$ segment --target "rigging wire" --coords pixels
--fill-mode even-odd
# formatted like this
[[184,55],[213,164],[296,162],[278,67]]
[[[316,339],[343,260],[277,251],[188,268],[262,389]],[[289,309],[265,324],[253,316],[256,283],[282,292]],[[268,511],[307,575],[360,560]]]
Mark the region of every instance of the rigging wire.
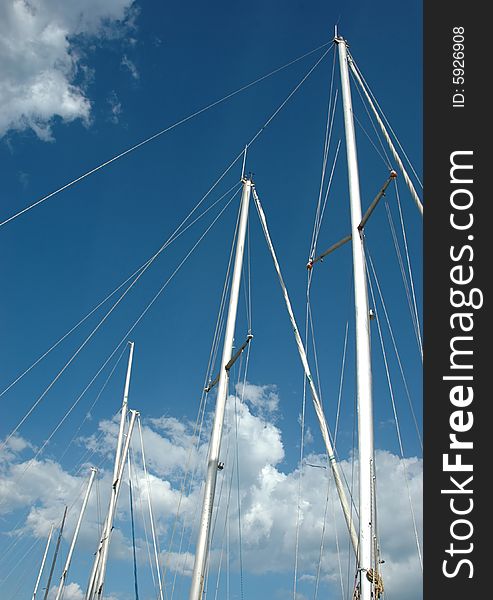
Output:
[[[130,334],[154,303],[162,292],[180,269],[213,226],[232,201],[236,195],[235,193],[200,237],[191,249],[163,285],[154,296],[143,311],[107,358],[96,374],[75,402],[64,415],[43,445],[35,454],[35,459],[28,462],[26,467],[20,477],[22,478],[30,467],[34,464],[34,460],[38,457],[56,432],[64,422],[86,391],[102,370],[111,359],[121,346],[128,338]],[[0,500],[0,506],[2,504]]]
[[417,324],[417,331],[419,338],[419,344],[422,352],[423,345],[421,335],[421,330],[415,292],[414,280],[411,265],[408,247],[406,231],[403,216],[398,185],[396,178],[394,180],[397,202],[400,220],[401,228],[405,251],[406,260],[413,304],[416,322]]
[[330,47],[326,50],[305,75],[302,79],[292,90],[285,99],[271,115],[264,124],[245,146],[245,147],[238,156],[236,160],[246,152],[249,146],[253,144],[256,140],[272,121],[307,79],[328,53],[334,46],[333,42]]
[[[380,156],[388,169],[390,170],[392,166],[391,162],[380,134],[375,124],[367,105],[364,100],[360,87],[357,83],[356,79],[352,71],[350,69],[350,75],[353,82],[360,98],[362,104],[364,108],[374,132],[380,144],[383,155],[381,153],[378,149],[368,133],[367,134],[366,130],[360,122],[354,114],[354,116],[358,123],[361,128],[367,136],[377,152]],[[384,159],[383,154],[385,157]]]
[[416,318],[416,314],[414,310],[411,292],[405,269],[401,251],[398,241],[394,223],[388,202],[385,199],[385,205],[388,221],[390,228],[398,262],[400,269],[403,282],[412,323],[422,362],[423,360],[423,350],[420,332],[420,325]]
[[[163,570],[163,581],[165,581],[168,564],[168,559],[171,554],[176,527],[177,525],[190,467],[191,456],[193,451],[197,452],[199,447],[204,419],[205,415],[205,411],[208,394],[206,390],[207,383],[211,381],[215,365],[221,333],[223,328],[225,309],[236,237],[239,223],[240,209],[238,211],[235,228],[232,240],[228,263],[220,301],[220,305],[214,331],[203,387],[192,438],[195,438],[195,444],[191,445],[189,451],[182,481],[178,503],[167,553],[168,557]],[[189,496],[198,466],[196,465],[190,475],[188,491]],[[180,538],[179,553],[181,553],[182,545],[185,531],[186,521],[184,521]],[[172,598],[173,596],[178,568],[177,564],[174,574],[171,594]]]
[[159,560],[160,549],[156,534],[151,497],[151,486],[146,463],[140,415],[137,418],[138,429],[139,433],[140,447],[142,463],[146,484],[148,509],[153,547],[156,572],[157,573],[158,587],[160,600],[163,600],[163,586],[161,578],[161,570]]
[[406,160],[419,185],[423,188],[423,185],[412,164],[391,125],[384,113],[372,91],[355,61],[353,56],[351,56],[352,62],[359,75],[365,86],[367,91],[371,97],[376,106],[379,110],[382,117],[389,128],[394,137]]
[[334,431],[334,444],[336,448],[336,445],[338,431],[341,405],[344,377],[347,350],[348,328],[349,324],[349,320],[346,321],[344,340],[343,353],[339,385],[337,406],[335,422]]
[[390,320],[385,303],[378,278],[368,246],[366,246],[366,250],[370,267],[372,272],[375,283],[380,301],[384,314],[389,332],[401,375],[404,387],[415,427],[421,450],[423,450],[423,444],[421,435],[410,393],[399,352],[397,346]]
[[[140,511],[144,532],[147,554],[154,590],[157,599],[159,596],[159,590],[156,581],[156,577],[154,572],[154,568],[151,555],[149,538],[148,533],[146,519],[143,506],[142,499],[142,488],[139,479],[137,479],[137,482],[139,494],[138,495]],[[133,463],[135,466],[135,458]]]
[[[238,432],[239,418],[237,407],[238,394],[235,394],[234,406],[235,410],[235,454],[236,458],[237,490],[238,531],[240,578],[240,599],[243,600],[244,596],[243,554],[242,533],[242,514],[241,507],[240,484],[239,444],[238,439]],[[247,350],[241,395],[239,402],[240,406],[244,406],[244,399],[246,387],[251,345],[249,343]],[[240,378],[241,364],[240,364],[238,379]]]
[[[189,224],[184,228],[185,224],[226,173],[226,170],[222,176],[218,179],[182,221],[175,230],[157,251],[149,258],[100,302],[94,307],[55,343],[46,351],[41,355],[26,369],[14,380],[5,388],[0,393],[0,398],[38,364],[52,351],[91,316],[126,284],[133,278],[137,277],[143,270],[147,269],[158,256],[170,245],[194,224],[204,216],[219,202],[232,191],[236,186],[239,190],[240,183],[237,183],[228,190]],[[233,162],[228,169],[233,166]]]
[[[336,57],[336,53],[334,52],[331,77],[327,112],[325,132],[324,146],[321,177],[320,181],[317,207],[312,235],[311,249],[316,247],[315,234],[319,220],[321,221],[320,210],[323,188],[325,177],[325,173],[332,130],[330,122],[332,95],[334,81],[334,77]],[[315,252],[312,249],[308,258],[312,258],[312,251]],[[334,111],[335,109],[335,100],[334,102]]]
[[[8,442],[32,413],[67,368],[97,331],[103,323],[113,311],[129,290],[133,286],[144,271],[142,271],[117,301],[105,315],[99,323],[86,338],[69,360],[35,402],[26,414],[11,432],[0,446],[1,451]],[[188,259],[193,252],[235,197],[236,191],[217,215],[212,222],[180,263],[131,327],[123,338],[106,360],[106,361],[90,383],[91,384],[107,363],[117,351],[150,308],[158,297],[167,286]],[[74,404],[64,418],[66,418],[80,398]]]
[[[157,257],[159,253],[159,250],[142,271],[136,277],[122,295],[93,330],[74,354],[45,390],[28,412],[9,435],[0,447],[0,451],[12,436],[22,425],[58,379],[100,327],[128,292]],[[333,42],[330,47],[326,50],[305,75],[302,79],[292,90],[285,99],[271,115],[264,124],[251,139],[246,145],[246,149],[253,144],[301,86],[307,79],[328,53],[334,47]],[[245,149],[243,149],[230,164],[209,190],[203,198],[205,198],[239,159],[240,157],[244,155]]]
[[375,315],[379,334],[379,338],[389,391],[398,441],[400,452],[403,471],[410,507],[414,532],[419,561],[423,571],[423,566],[421,548],[417,528],[415,513],[410,491],[407,470],[399,421],[396,406],[393,388],[391,380],[385,345],[376,306],[374,293],[368,265],[366,265],[367,274],[372,300],[375,307]]
[[120,354],[117,359],[108,376],[101,387],[95,399],[86,413],[83,419],[78,428],[63,452],[60,456],[59,461],[61,461],[68,451],[72,444],[73,444],[85,422],[90,418],[92,411],[99,400],[106,387],[109,382],[122,358],[126,351],[126,345]]
[[128,456],[128,473],[129,495],[129,502],[130,512],[131,526],[132,548],[133,562],[134,582],[135,600],[139,600],[139,591],[137,571],[136,545],[135,536],[135,529],[133,501],[133,494],[132,481],[131,468],[132,468],[130,447],[129,449]]
[[319,587],[321,568],[322,559],[324,546],[324,539],[326,530],[327,512],[330,486],[329,485],[329,475],[327,472],[327,485],[326,498],[325,502],[323,520],[321,537],[319,551],[319,555],[316,574],[314,596],[314,600],[317,600]]
[[228,99],[277,73],[308,56],[324,48],[334,42],[327,42],[278,68],[265,75],[264,75],[200,109],[136,144],[108,160],[102,163],[69,182],[61,187],[50,193],[1,222],[0,227],[1,227],[54,196],[67,189],[96,172],[164,134]]

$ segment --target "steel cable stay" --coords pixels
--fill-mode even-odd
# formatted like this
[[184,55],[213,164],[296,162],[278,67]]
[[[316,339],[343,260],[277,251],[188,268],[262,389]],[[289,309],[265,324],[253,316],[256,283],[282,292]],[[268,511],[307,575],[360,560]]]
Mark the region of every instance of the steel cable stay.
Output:
[[126,347],[124,347],[119,355],[116,360],[111,370],[96,396],[96,397],[83,418],[79,426],[59,458],[60,463],[68,451],[71,446],[77,438],[82,428],[91,415],[91,412],[97,404],[113,375],[122,358],[126,351]]
[[[127,339],[130,334],[145,315],[163,291],[172,280],[210,230],[228,207],[236,195],[236,191],[209,225],[175,269],[147,306],[108,357],[103,365],[94,378],[93,381],[104,367]],[[0,450],[4,448],[7,443],[23,424],[32,413],[67,368],[73,361],[113,311],[123,298],[122,295],[93,330],[59,372],[21,420],[6,438],[0,447]],[[80,397],[71,408],[70,411],[74,408]],[[133,286],[137,281],[137,277],[131,285]],[[130,291],[128,287],[124,294]]]
[[420,331],[420,325],[415,308],[416,304],[415,297],[413,302],[414,290],[414,285],[412,291],[408,278],[396,232],[391,210],[387,201],[385,201],[385,206],[389,225],[400,270],[405,292],[414,332],[421,359],[423,362],[423,350]]
[[[423,214],[423,205],[395,147],[392,142],[390,135],[387,131],[380,115],[384,113],[383,112],[375,99],[375,104],[372,100],[373,94],[370,95],[369,89],[360,72],[357,68],[352,57],[349,57],[348,64],[353,74],[364,93],[385,138],[392,154],[401,172],[412,197],[422,217]],[[422,185],[415,171],[401,145],[395,133],[389,125],[391,131],[412,170],[414,175],[422,187]],[[388,125],[388,120],[384,117]],[[378,110],[375,105],[376,103]]]
[[[142,499],[143,493],[141,484],[137,476],[135,479],[137,484],[138,490],[138,496],[140,512],[147,554],[148,561],[155,594],[157,599],[159,596],[159,589],[156,580],[156,575],[154,571],[154,567],[151,555],[150,545],[147,524],[146,516],[144,512],[143,504]],[[131,453],[133,458],[134,472],[135,474],[135,459],[134,455],[135,453],[131,447],[128,453]]]
[[0,398],[37,365],[53,350],[81,325],[133,278],[136,278],[143,270],[148,268],[161,253],[187,230],[210,211],[219,202],[233,190],[240,187],[240,183],[236,183],[190,223],[185,228],[184,225],[214,188],[216,184],[214,184],[195,206],[170,236],[154,254],[150,257],[128,277],[115,288],[102,300],[96,305],[81,319],[69,330],[61,337],[47,350],[41,355],[36,360],[5,388],[0,393]]
[[423,450],[423,445],[422,438],[418,424],[409,388],[405,374],[391,323],[377,274],[368,244],[366,245],[368,260],[375,284],[380,302],[385,318],[387,326],[392,343],[402,380],[417,435],[421,449]]
[[406,231],[398,186],[397,180],[394,178],[394,183],[401,228],[402,236],[406,259],[407,272],[408,274],[415,318],[417,328],[417,332],[419,340],[419,345],[421,349],[421,353],[423,352],[423,348],[420,323],[415,291],[414,280],[411,264]]
[[[392,170],[392,164],[382,140],[381,136],[378,131],[374,120],[371,115],[368,107],[364,100],[361,89],[358,85],[354,86],[357,91],[360,99],[376,137],[380,145],[381,151],[377,148],[375,143],[355,114],[354,117],[360,127],[365,134],[376,151],[382,159],[388,170]],[[358,82],[352,70],[350,73],[353,83],[357,84]]]
[[0,227],[1,227],[54,196],[71,187],[75,184],[146,144],[215,106],[260,82],[292,65],[306,57],[330,45],[333,46],[332,42],[327,42],[287,63],[265,75],[260,77],[202,108],[138,143],[111,158],[88,171],[52,192],[44,196],[35,202],[1,222]]
[[401,432],[393,388],[390,373],[385,345],[376,306],[376,299],[374,295],[372,282],[367,264],[366,266],[367,274],[372,301],[375,307],[375,318],[379,335],[379,338],[385,370],[393,414],[395,424],[403,471],[410,508],[416,545],[419,560],[422,571],[423,569],[422,554],[419,539],[414,508],[409,487],[409,480],[408,476]]
[[[61,370],[56,376],[19,423],[9,435],[0,447],[2,449],[30,415],[55,383],[67,368],[93,336],[131,288],[140,278],[148,266],[139,273],[122,295],[93,330]],[[285,99],[271,115],[264,124],[246,145],[245,149],[234,159],[212,187],[212,190],[244,153],[246,153],[247,148],[252,145],[284,107],[291,98],[298,90],[324,58],[333,46],[331,45],[322,55],[310,69],[296,86],[292,90]]]
[[[141,313],[139,317],[134,322],[132,326],[110,354],[102,366],[76,401],[63,417],[56,427],[52,432],[41,448],[36,452],[36,458],[39,456],[46,446],[48,442],[68,416],[85,392],[89,387],[112,357],[127,339],[130,334],[147,312],[174,276],[189,257],[205,236],[229,205],[234,198],[234,194],[228,203],[216,217],[192,248],[172,274]],[[30,460],[21,476],[22,478],[29,468],[34,464],[33,460]]]
[[[222,530],[220,546],[221,550],[220,561],[216,578],[215,593],[216,599],[219,590],[225,535],[230,526],[230,509],[233,486],[233,481],[236,475],[237,508],[238,518],[238,556],[240,576],[240,600],[244,598],[243,585],[243,573],[241,519],[240,482],[239,450],[238,439],[238,391],[242,377],[240,405],[243,403],[248,371],[249,357],[251,346],[249,345],[247,351],[244,370],[242,368],[243,356],[240,357],[237,379],[234,389],[234,415],[229,409],[228,416],[231,420],[225,425],[228,433],[224,464],[226,468],[229,463],[228,458],[231,453],[231,442],[234,441],[234,451],[227,485],[226,508],[221,507],[221,499],[223,495],[223,489],[226,476],[222,477],[216,505],[212,531],[210,538],[209,557],[211,553],[212,543],[218,523],[220,511],[224,513],[224,524]],[[210,579],[210,561],[209,559],[207,570],[205,593],[208,594],[208,583]],[[227,554],[227,563],[229,566],[229,548]],[[231,392],[228,396],[231,402]]]
[[[25,564],[23,573],[25,573],[33,568],[33,561],[27,559],[40,542],[42,538],[37,536],[34,541],[35,542],[30,543],[28,549],[19,558],[14,551],[17,545],[21,541],[21,537],[18,536],[12,545],[8,549],[1,559],[3,559],[7,553],[9,560],[15,560],[15,564],[8,573],[2,580],[2,582],[7,581],[14,572],[21,566]],[[71,503],[66,505],[66,514],[68,517],[81,498],[84,491],[87,487],[87,478],[84,478],[80,483],[76,494],[73,498]],[[26,577],[21,577],[21,583],[25,584]],[[24,514],[15,527],[25,518]],[[21,529],[20,534],[25,533]],[[16,597],[15,593],[13,597]]]
[[[225,475],[224,470],[218,492],[215,497],[216,502],[214,511],[210,539],[209,537],[208,559],[206,569],[204,589],[204,594],[206,597],[209,592],[208,588],[211,563],[210,558],[212,550],[212,545],[219,519],[221,504],[221,500],[223,496],[223,491],[226,481],[226,508],[222,511],[224,515],[224,524],[223,533],[229,525],[229,510],[232,491],[233,487],[232,484],[235,468],[235,461],[231,460],[231,470],[227,479]],[[231,435],[228,435],[226,450],[224,457],[224,466],[229,464],[228,459],[230,455],[231,443]],[[229,421],[226,424],[226,428],[229,433],[231,427]],[[219,581],[220,571],[218,571],[217,577]]]
[[[85,454],[79,463],[75,468],[75,472],[73,476],[77,477],[81,471],[83,466],[89,464],[92,458],[97,451],[97,446],[105,434],[102,431],[96,440],[94,448],[87,450]],[[14,555],[13,552],[22,539],[23,530],[20,529],[17,536],[4,551],[0,558],[1,563],[6,557],[11,560]],[[32,458],[27,462],[25,471],[14,477],[13,484],[17,485],[27,469],[34,465]],[[71,505],[68,506],[68,515],[79,498],[81,496],[85,482],[80,482],[79,491],[75,501],[73,501]],[[28,516],[24,513],[18,520],[11,530],[11,532],[15,532],[21,523]],[[97,469],[100,470],[102,466],[107,459],[104,457],[97,466]],[[30,508],[28,508],[26,513],[29,513]],[[96,485],[98,485],[98,479],[96,479]]]
[[395,139],[416,179],[422,189],[423,185],[421,181],[405,151],[385,114],[379,104],[376,98],[359,68],[356,63],[353,57],[351,55],[351,63],[354,68],[353,74],[355,71],[357,78],[359,77],[363,84],[362,88],[369,96],[373,100],[381,115]]
[[140,414],[137,421],[139,436],[142,465],[146,485],[148,510],[153,547],[156,573],[158,585],[159,596],[160,600],[163,600],[163,586],[161,578],[161,569],[159,561],[160,550],[159,543],[156,532],[151,494],[151,484],[147,468],[141,422]]
[[[22,534],[25,532],[22,528],[17,531],[17,528],[26,517],[26,513],[23,513],[11,530],[11,532],[17,532],[17,535],[4,551],[0,558],[0,562],[4,562],[4,559],[11,560],[16,560],[16,554],[15,554],[18,544],[23,542]],[[78,491],[71,504],[67,504],[67,513],[69,516],[73,508],[80,498],[87,483],[85,479],[79,483]],[[25,473],[33,464],[34,459],[30,459],[27,463],[24,471],[14,477],[13,481],[13,485],[17,485]],[[27,515],[31,508],[30,506],[27,510]],[[78,473],[73,476],[76,477]]]
[[[332,136],[334,119],[337,101],[338,90],[333,94],[336,57],[334,52],[328,100],[321,172],[318,196],[309,254],[309,262],[315,256],[318,238],[335,167],[340,145],[340,140],[337,148],[325,194],[324,189],[330,144]],[[303,384],[302,403],[300,417],[300,447],[299,470],[295,536],[295,551],[293,575],[293,600],[297,598],[297,590],[301,513],[301,504],[304,461],[305,421],[306,409],[306,388],[307,380],[306,373],[303,373]],[[320,386],[321,385],[310,301],[311,284],[313,271],[307,270],[306,295],[305,322],[305,345],[309,347],[310,333],[313,348],[319,397],[322,398]],[[318,589],[318,580],[315,588]]]
[[[315,241],[316,232],[319,227],[319,222],[322,218],[320,213],[321,209],[322,195],[329,149],[333,126],[333,122],[338,91],[336,89],[336,95],[334,99],[334,107],[332,111],[332,96],[334,81],[336,58],[336,53],[334,52],[329,93],[325,130],[325,134],[323,155],[321,175],[319,189],[317,206],[314,225],[312,233],[312,237],[310,253],[309,257],[312,258],[312,254],[313,250],[316,245],[316,239]],[[332,113],[332,122],[331,119],[331,111]]]
[[[92,337],[132,287],[138,281],[149,265],[147,265],[135,278],[122,295],[101,320],[61,370],[52,381],[28,412],[9,435],[0,447],[0,451],[4,447],[9,440],[18,430],[55,383]],[[239,159],[241,157],[246,155],[246,151],[250,145],[252,145],[284,107],[287,103],[298,90],[324,58],[333,46],[331,45],[322,55],[310,69],[301,80],[291,91],[285,99],[271,115],[264,124],[250,140],[243,149],[230,164],[209,190],[205,197],[219,182]],[[150,264],[157,258],[157,253],[151,260]]]
[[[227,295],[236,236],[239,220],[239,216],[240,212],[238,212],[235,229],[232,240],[228,263],[217,317],[206,371],[196,420],[192,437],[196,442],[190,446],[188,454],[181,485],[178,503],[167,553],[167,559],[163,571],[163,581],[165,581],[168,568],[168,561],[171,554],[175,532],[180,512],[181,505],[187,484],[187,479],[189,472],[191,456],[193,451],[197,452],[199,447],[205,415],[206,402],[208,397],[207,384],[211,381],[216,359],[222,328]],[[189,477],[187,496],[190,494],[198,466],[197,464]],[[181,553],[182,545],[187,521],[183,521],[178,553]],[[173,596],[178,568],[177,566],[174,573],[171,596]]]

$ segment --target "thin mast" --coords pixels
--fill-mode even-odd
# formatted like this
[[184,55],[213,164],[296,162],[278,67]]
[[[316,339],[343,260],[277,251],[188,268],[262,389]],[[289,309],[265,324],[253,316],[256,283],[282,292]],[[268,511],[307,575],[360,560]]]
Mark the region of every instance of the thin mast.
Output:
[[44,600],[47,600],[48,595],[55,566],[61,540],[63,532],[67,511],[67,506],[65,506],[64,512],[60,528],[54,555],[49,575],[44,597]]
[[96,467],[91,467],[91,473],[90,477],[81,509],[76,526],[74,531],[72,540],[60,581],[60,582],[55,600],[60,600],[63,590],[70,565],[73,553],[78,536],[84,513],[86,509],[94,479],[97,472]]
[[368,295],[365,268],[365,255],[362,234],[358,228],[362,218],[356,145],[348,65],[347,47],[346,42],[341,36],[334,39],[338,45],[344,115],[351,215],[356,333],[356,363],[358,419],[359,469],[359,549],[358,563],[361,600],[371,600],[372,596],[371,584],[366,575],[372,568],[372,536],[373,530],[372,497],[374,469],[372,386]]
[[[113,484],[111,496],[110,505],[115,501],[115,483],[117,480],[117,475],[119,470],[124,431],[128,409],[128,400],[130,380],[132,366],[134,347],[134,343],[129,341],[129,353],[121,412],[120,418],[119,431],[115,456],[113,476]],[[104,542],[107,536],[108,523],[106,518],[103,527],[103,532],[95,556],[86,594],[86,600],[90,600],[95,588],[95,581],[98,577],[100,566],[101,553]]]
[[220,370],[215,414],[210,444],[207,467],[207,472],[195,557],[189,600],[201,600],[203,591],[204,577],[207,560],[207,550],[209,545],[210,529],[219,461],[219,456],[224,415],[228,389],[229,374],[226,367],[231,358],[238,302],[247,224],[252,181],[248,178],[242,178],[243,186],[241,204],[241,210],[236,247],[236,252],[231,287],[229,305]]
[[54,527],[52,524],[45,548],[42,560],[37,578],[33,591],[32,600],[35,600],[39,584],[41,578],[45,563],[50,544]]
[[122,481],[122,477],[127,455],[136,418],[139,413],[134,410],[130,410],[130,420],[122,453],[117,477],[113,484],[113,489],[112,500],[110,503],[107,519],[107,525],[104,539],[102,541],[100,556],[101,554],[100,564],[95,582],[94,591],[94,596],[100,600],[102,597],[107,564],[110,539],[113,528],[113,522]]

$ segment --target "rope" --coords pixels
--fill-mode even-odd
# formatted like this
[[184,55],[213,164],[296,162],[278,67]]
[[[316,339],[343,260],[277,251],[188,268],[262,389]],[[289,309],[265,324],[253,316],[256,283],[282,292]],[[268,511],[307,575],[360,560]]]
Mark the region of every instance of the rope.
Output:
[[414,509],[410,492],[402,440],[398,416],[397,413],[393,388],[390,375],[386,352],[375,300],[370,274],[367,267],[367,274],[372,300],[375,307],[375,313],[380,342],[387,380],[394,418],[401,457],[404,476],[411,512],[417,550],[421,569],[423,569],[422,555],[419,540],[415,515]]
[[230,93],[218,100],[211,103],[147,138],[97,166],[52,192],[1,222],[0,227],[1,227],[54,196],[63,191],[71,187],[80,181],[100,170],[119,159],[184,123],[241,92],[277,73],[308,56],[327,46],[331,42],[328,42],[277,68],[265,75],[260,77]]

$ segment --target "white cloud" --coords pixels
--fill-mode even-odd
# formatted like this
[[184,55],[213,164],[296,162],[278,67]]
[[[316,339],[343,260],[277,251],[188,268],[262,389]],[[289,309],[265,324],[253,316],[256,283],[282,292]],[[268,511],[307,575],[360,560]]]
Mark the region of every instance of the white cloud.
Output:
[[107,100],[110,110],[110,115],[109,120],[115,124],[119,124],[120,116],[123,111],[122,105],[116,93],[117,92],[112,91],[108,97]]
[[56,116],[66,123],[79,119],[86,124],[91,121],[91,103],[85,92],[84,85],[91,73],[83,62],[82,41],[108,39],[121,36],[132,26],[135,12],[133,8],[134,0],[87,0],[82,4],[77,0],[6,0],[0,3],[0,114],[0,137],[10,130],[22,130],[31,129],[41,140],[53,140],[52,125]]
[[[281,431],[266,408],[271,394],[275,394],[272,410],[277,409],[279,399],[274,387],[249,385],[248,404],[233,395],[228,398],[220,460],[226,465],[217,475],[217,517],[211,557],[211,572],[219,564],[224,541],[223,534],[229,522],[230,568],[238,568],[238,493],[241,503],[243,571],[260,576],[275,573],[291,576],[295,550],[298,491],[300,471],[283,469],[285,454]],[[207,442],[203,439],[197,450],[189,450],[196,440],[193,423],[183,423],[172,417],[165,416],[145,422],[143,431],[153,508],[161,552],[161,565],[167,562],[170,575],[177,569],[189,577],[193,563],[193,543],[189,548],[187,540],[196,538],[194,532],[199,515]],[[378,481],[378,517],[385,586],[390,595],[406,600],[420,599],[420,570],[414,537],[404,473],[405,466],[419,533],[422,527],[422,460],[417,458],[402,459],[386,451],[377,451],[376,458]],[[321,565],[321,584],[339,590],[339,562],[336,541],[339,545],[342,572],[346,573],[350,555],[345,523],[328,470],[304,466],[300,507],[299,554],[298,576],[303,585],[313,585],[316,576],[326,503],[328,497],[323,559]],[[68,519],[66,537],[71,536],[87,475],[72,476],[52,461],[39,461],[31,472],[29,483],[13,485],[12,481],[26,465],[15,460],[2,482],[1,494],[7,492],[9,507],[31,506],[23,528],[35,536],[46,536],[50,523],[59,519],[65,505],[80,497]],[[128,489],[122,489],[115,530],[113,534],[111,556],[114,561],[130,561]],[[97,436],[84,441],[100,455],[112,458],[119,424],[114,420],[101,422],[99,428],[104,437],[96,444]],[[80,546],[93,549],[98,535],[96,502],[92,498],[81,533]],[[133,488],[135,507],[147,504],[147,483],[140,465],[139,446],[138,442],[134,446],[135,478]],[[137,524],[137,555],[140,563],[148,560],[141,522]],[[106,505],[111,484],[111,470],[109,466],[101,482],[102,506]],[[197,471],[196,480],[181,491],[187,464]],[[306,463],[325,466],[327,460],[322,452],[306,455]],[[167,552],[175,516],[180,503],[180,511],[171,552]],[[347,459],[340,463],[349,480],[354,465]],[[238,456],[240,486],[237,491],[236,448]],[[73,587],[74,600],[78,600],[77,587]],[[357,480],[354,489],[357,497]]]
[[134,79],[139,79],[140,75],[136,66],[134,62],[130,60],[126,54],[125,54],[122,59],[121,64],[123,67],[127,68],[131,75]]

